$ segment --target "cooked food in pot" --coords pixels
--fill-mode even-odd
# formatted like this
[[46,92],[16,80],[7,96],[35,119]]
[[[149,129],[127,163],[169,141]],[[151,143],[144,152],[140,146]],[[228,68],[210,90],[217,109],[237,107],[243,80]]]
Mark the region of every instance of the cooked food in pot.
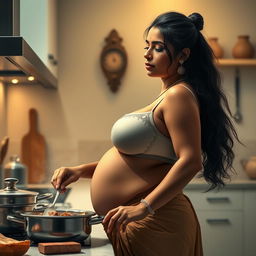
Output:
[[52,210],[54,211],[50,211],[45,215],[44,214],[44,212],[40,211],[35,211],[22,213],[23,216],[67,216],[69,217],[73,216],[77,216],[86,215],[90,213],[91,212],[80,210],[73,211],[71,210]]
[[70,212],[65,212],[67,211],[63,212],[52,211],[47,213],[49,214],[47,215],[52,216],[73,216],[78,215]]

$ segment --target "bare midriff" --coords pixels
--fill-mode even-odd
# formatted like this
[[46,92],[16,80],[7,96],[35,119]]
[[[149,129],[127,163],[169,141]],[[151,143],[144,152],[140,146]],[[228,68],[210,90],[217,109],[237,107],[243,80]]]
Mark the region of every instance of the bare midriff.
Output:
[[105,153],[98,163],[92,178],[91,185],[91,197],[93,206],[96,213],[100,215],[105,215],[110,210],[121,205],[123,205],[130,200],[132,200],[137,195],[146,191],[150,191],[150,189],[156,187],[166,175],[170,169],[171,165],[160,161],[146,158],[141,158],[134,156],[122,154],[114,147],[113,147]]

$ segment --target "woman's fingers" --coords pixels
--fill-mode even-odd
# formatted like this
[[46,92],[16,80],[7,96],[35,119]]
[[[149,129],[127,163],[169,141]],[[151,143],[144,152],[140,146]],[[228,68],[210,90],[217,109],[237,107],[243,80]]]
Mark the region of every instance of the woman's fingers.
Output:
[[79,174],[71,169],[72,168],[62,167],[54,171],[54,173],[51,182],[55,188],[56,189],[60,189],[63,193],[65,190],[66,186],[73,182],[78,180],[79,178]]
[[107,231],[109,233],[111,233],[115,224],[117,223],[115,222],[119,219],[120,215],[120,212],[118,211],[114,214],[113,215],[109,221]]
[[51,183],[56,189],[56,179],[57,175],[56,171],[58,170],[55,170],[53,175],[51,179]]
[[140,204],[129,206],[120,206],[116,208],[109,211],[106,215],[103,221],[104,228],[107,233],[111,233],[115,227],[116,231],[116,232],[120,232],[120,226],[124,232],[125,228],[126,230],[126,227],[130,222],[142,219],[146,217],[149,214],[147,210],[143,205],[143,207]]
[[62,168],[64,167],[57,169],[55,170],[51,180],[52,185],[56,188],[54,189],[60,189],[60,185],[62,184],[64,176],[65,176],[66,168]]
[[126,214],[123,214],[117,219],[116,224],[116,229],[119,230],[120,228],[120,226],[122,226],[122,230],[124,231],[126,223],[125,225],[124,222],[126,220],[127,216]]
[[73,182],[78,180],[78,176],[77,176],[73,174],[74,175],[72,175],[68,177],[61,183],[60,188],[62,190],[64,190],[66,186]]
[[[57,170],[56,185],[56,189],[61,189],[61,186],[63,182],[63,178],[64,178],[66,172],[66,168],[61,168]],[[65,188],[64,186],[63,190]]]
[[103,224],[107,223],[112,215],[111,214],[112,210],[108,212],[105,216],[102,222]]
[[[107,228],[107,232],[110,233],[111,233],[114,228],[115,227],[117,231],[121,228],[120,227],[127,218],[127,214],[124,210],[122,206],[119,207],[114,209],[113,209],[107,213],[107,214],[104,219],[103,224],[107,223],[108,222]],[[123,229],[125,228],[124,226]]]

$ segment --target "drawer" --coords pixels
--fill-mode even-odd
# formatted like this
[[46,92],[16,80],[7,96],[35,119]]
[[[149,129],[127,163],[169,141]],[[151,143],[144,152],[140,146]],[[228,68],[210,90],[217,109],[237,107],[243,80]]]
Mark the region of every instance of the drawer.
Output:
[[243,211],[206,211],[202,210],[197,212],[197,214],[200,224],[201,228],[203,245],[204,255],[209,256],[240,256],[244,255],[243,252]]
[[243,191],[239,190],[226,191],[216,192],[217,191],[212,192],[212,191],[204,193],[202,192],[185,190],[184,192],[190,199],[195,209],[204,210],[242,210],[243,208]]
[[245,209],[252,210],[256,211],[256,190],[247,190],[245,191],[244,192],[244,205]]

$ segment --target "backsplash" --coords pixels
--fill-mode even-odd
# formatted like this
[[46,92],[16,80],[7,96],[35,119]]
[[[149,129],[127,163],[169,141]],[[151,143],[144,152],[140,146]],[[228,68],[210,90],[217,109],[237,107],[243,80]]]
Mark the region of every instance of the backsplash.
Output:
[[78,162],[80,163],[84,163],[96,161],[100,160],[104,153],[113,146],[111,142],[112,141],[104,140],[97,140],[99,141],[93,140],[88,140],[84,141],[79,141],[78,144]]

